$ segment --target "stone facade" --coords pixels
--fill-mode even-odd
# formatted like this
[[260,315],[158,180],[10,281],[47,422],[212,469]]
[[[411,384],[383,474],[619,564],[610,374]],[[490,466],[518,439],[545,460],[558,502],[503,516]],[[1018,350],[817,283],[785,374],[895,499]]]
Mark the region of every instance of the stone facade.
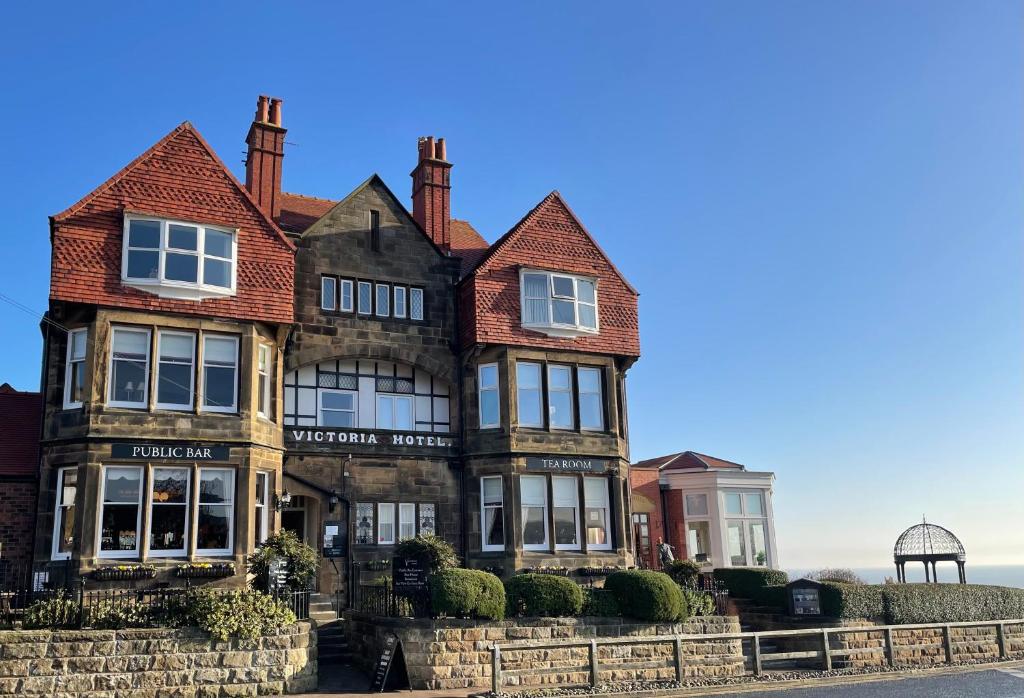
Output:
[[186,629],[148,629],[109,631],[0,631],[0,695],[39,695],[84,698],[154,698],[168,694],[188,698],[214,698],[301,693],[317,688],[317,634],[308,623],[299,623],[274,635],[254,640],[214,641],[201,631]]
[[[634,623],[618,619],[594,618],[532,618],[501,621],[383,619],[358,613],[348,613],[350,643],[354,645],[356,658],[364,668],[370,669],[378,657],[387,633],[394,633],[401,641],[411,688],[438,690],[469,688],[485,689],[491,686],[491,646],[524,641],[553,642],[604,638],[686,634],[739,633],[738,620],[730,617],[694,618],[679,624]],[[652,642],[633,645],[599,645],[599,681],[675,680],[674,642]],[[539,673],[505,677],[505,686],[532,687],[555,684],[585,684],[589,679],[586,647],[557,649],[529,649],[504,652],[503,670],[531,669],[540,671],[563,667],[565,672]],[[683,664],[684,677],[714,677],[743,675],[744,667],[740,642],[732,639],[683,643]],[[640,662],[657,664],[638,668],[624,666]]]

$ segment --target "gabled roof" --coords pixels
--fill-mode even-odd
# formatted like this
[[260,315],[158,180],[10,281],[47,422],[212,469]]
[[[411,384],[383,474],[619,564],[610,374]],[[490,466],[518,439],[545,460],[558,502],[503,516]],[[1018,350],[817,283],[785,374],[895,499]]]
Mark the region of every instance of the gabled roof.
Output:
[[452,255],[461,259],[462,263],[462,275],[464,276],[474,269],[487,252],[490,245],[468,221],[452,219],[450,233]]
[[40,433],[42,402],[40,393],[15,391],[9,384],[5,383],[0,388],[0,476],[34,476],[38,470]]
[[632,468],[667,470],[735,470],[746,471],[744,465],[691,451],[684,451],[641,461],[632,465]]
[[[255,213],[263,219],[288,249],[294,250],[294,245],[272,219],[264,213],[250,193],[226,166],[212,148],[190,122],[185,121],[103,183],[66,210],[51,217],[52,222],[58,223],[68,219],[85,207],[96,198],[114,187],[136,168],[158,154],[169,144],[177,139],[191,137],[214,161],[227,179],[252,207]],[[158,198],[160,193],[155,191],[148,191],[140,195],[140,199]],[[124,207],[128,210],[132,210],[132,201],[124,200]]]
[[639,295],[635,288],[630,283],[612,261],[582,223],[557,190],[553,190],[506,233],[489,248],[472,271],[467,276],[474,275],[481,271],[485,271],[491,261],[497,256],[503,248],[511,242],[536,218],[552,207],[561,207],[583,234],[600,254],[623,283],[633,294]]
[[281,204],[281,210],[278,222],[281,228],[291,233],[301,233],[322,217],[336,205],[339,201],[292,193],[282,192],[280,200]]

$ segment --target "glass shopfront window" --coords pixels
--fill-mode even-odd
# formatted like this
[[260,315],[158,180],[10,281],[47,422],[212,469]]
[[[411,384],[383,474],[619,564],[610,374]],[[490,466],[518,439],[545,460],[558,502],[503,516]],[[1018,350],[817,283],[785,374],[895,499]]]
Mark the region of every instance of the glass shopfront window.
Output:
[[161,468],[153,468],[150,497],[149,525],[150,529],[149,542],[150,555],[155,557],[164,556],[181,556],[186,555],[190,482],[191,471],[187,468]]
[[196,529],[196,554],[221,555],[230,554],[233,548],[234,474],[232,470],[215,468],[201,468],[199,472],[199,493]]
[[100,511],[99,552],[100,557],[137,557],[140,551],[139,531],[141,519],[142,491],[142,467],[132,467],[108,466],[104,468]]
[[574,477],[552,477],[555,536],[555,544],[556,550],[580,550],[578,491],[578,479]]

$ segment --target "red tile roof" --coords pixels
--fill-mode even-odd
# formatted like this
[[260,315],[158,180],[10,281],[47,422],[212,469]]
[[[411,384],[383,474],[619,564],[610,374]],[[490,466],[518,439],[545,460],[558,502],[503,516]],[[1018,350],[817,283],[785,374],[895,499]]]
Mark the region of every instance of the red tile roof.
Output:
[[[294,246],[276,224],[264,215],[249,194],[192,126],[186,121],[75,205],[51,218],[52,253],[50,299],[181,314],[238,318],[291,323],[293,311]],[[164,217],[231,226],[239,230],[238,250],[237,293],[232,297],[191,302],[164,298],[122,285],[120,275],[124,212],[129,211]]]
[[631,465],[631,468],[668,470],[746,470],[745,466],[737,463],[690,451],[685,451],[645,460]]
[[331,200],[292,193],[282,192],[280,197],[281,205],[281,212],[278,221],[281,228],[287,231],[295,233],[301,233],[329,211],[338,202]]
[[[638,294],[614,265],[557,192],[552,192],[507,233],[490,247],[460,285],[460,331],[463,345],[482,344],[504,344],[639,357]],[[519,271],[521,267],[548,269],[598,278],[599,334],[574,338],[553,337],[521,327]]]
[[0,387],[0,476],[33,476],[38,472],[40,431],[42,408],[41,394],[36,392],[18,392],[5,383]]
[[452,255],[462,259],[462,275],[467,274],[475,268],[488,251],[490,245],[468,221],[452,219],[450,231]]

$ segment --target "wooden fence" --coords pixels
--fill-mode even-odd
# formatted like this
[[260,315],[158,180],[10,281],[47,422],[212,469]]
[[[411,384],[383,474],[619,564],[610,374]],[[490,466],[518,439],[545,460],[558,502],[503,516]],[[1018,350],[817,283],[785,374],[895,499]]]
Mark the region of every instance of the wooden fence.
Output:
[[[820,670],[832,670],[834,659],[868,655],[882,655],[889,666],[895,666],[897,651],[914,651],[943,648],[945,663],[953,663],[955,654],[951,631],[955,628],[994,628],[999,660],[1009,658],[1006,626],[1024,626],[1024,618],[1011,620],[853,627],[841,627],[718,634],[688,634],[553,641],[529,641],[492,645],[491,650],[492,692],[499,695],[507,677],[554,674],[584,674],[590,677],[587,686],[597,687],[602,669],[598,649],[603,646],[622,647],[637,645],[670,645],[676,680],[683,680],[685,663],[683,647],[684,643],[707,643],[740,641],[741,645],[749,643],[749,658],[744,651],[744,662],[748,660],[753,676],[762,675],[765,662],[815,659],[820,660]],[[504,653],[534,650],[565,650],[573,648],[586,648],[586,663],[575,666],[503,668]],[[851,633],[879,633],[884,639],[883,645],[855,648],[832,648],[832,640]],[[818,649],[798,651],[768,651],[762,644],[764,640],[809,640],[818,644]],[[616,662],[606,668],[624,671],[667,668],[663,658],[630,662]],[[942,642],[919,642],[909,632],[910,643],[896,641],[895,634],[906,631],[939,631]]]

